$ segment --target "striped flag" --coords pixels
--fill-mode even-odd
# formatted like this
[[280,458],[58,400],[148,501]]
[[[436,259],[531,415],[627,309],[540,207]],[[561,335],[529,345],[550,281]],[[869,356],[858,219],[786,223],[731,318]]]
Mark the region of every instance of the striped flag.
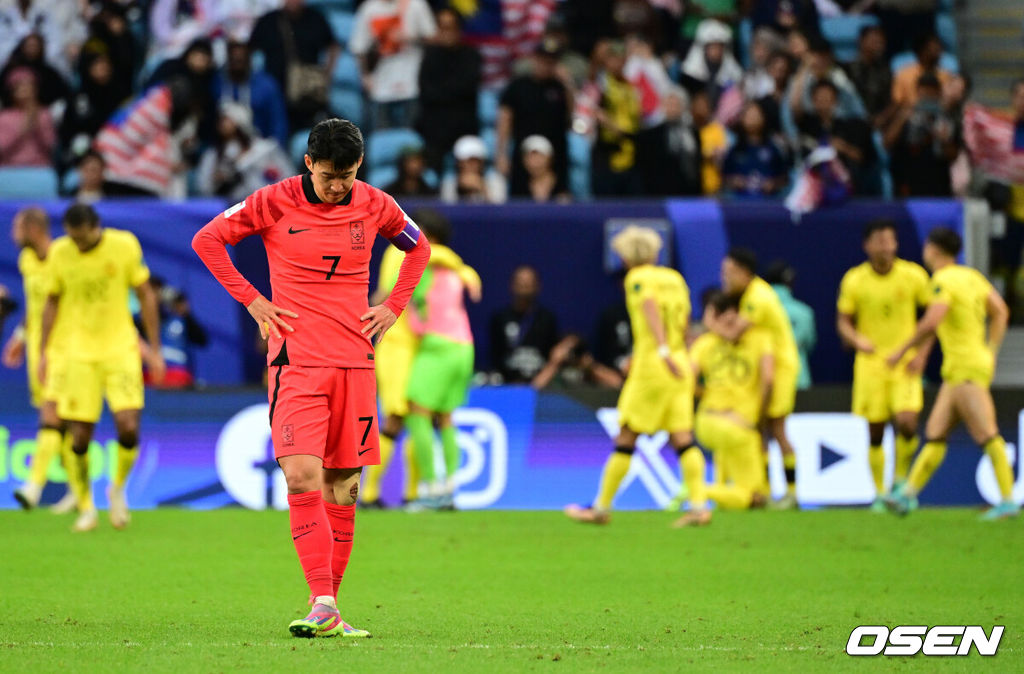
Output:
[[107,165],[106,178],[111,181],[142,189],[160,196],[169,196],[174,176],[174,150],[172,146],[170,122],[172,103],[170,91],[166,86],[157,86],[118,110],[100,131],[94,146],[103,156]]
[[1024,146],[1016,142],[1017,130],[1014,121],[1007,116],[974,103],[966,107],[964,115],[964,138],[974,166],[987,176],[1016,184],[1024,184]]
[[512,63],[515,59],[532,53],[540,41],[546,24],[555,7],[555,0],[457,0],[451,5],[463,14],[465,21],[465,33],[467,41],[479,50],[483,61],[482,86],[488,89],[504,87],[510,76]]

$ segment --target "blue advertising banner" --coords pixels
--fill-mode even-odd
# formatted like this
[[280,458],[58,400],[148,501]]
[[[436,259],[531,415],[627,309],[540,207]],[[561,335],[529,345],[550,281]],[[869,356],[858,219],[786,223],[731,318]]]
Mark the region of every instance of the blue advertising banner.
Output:
[[[462,458],[456,481],[460,486],[455,504],[462,509],[559,509],[571,502],[587,503],[594,497],[602,467],[618,427],[615,407],[586,404],[564,393],[538,393],[527,387],[487,387],[473,390],[467,405],[455,413]],[[248,391],[211,393],[149,393],[142,424],[141,457],[126,488],[132,507],[180,506],[201,509],[238,505],[252,509],[286,508],[286,487],[270,446],[265,392]],[[798,456],[798,498],[804,506],[864,504],[875,497],[867,462],[867,427],[863,420],[842,412],[811,412],[791,415],[788,430]],[[963,505],[997,501],[998,493],[988,460],[961,430],[952,436],[945,462],[921,497],[924,504]],[[615,504],[620,509],[662,508],[679,489],[678,461],[666,445],[665,433],[640,439],[630,472]],[[26,479],[36,431],[36,416],[17,389],[0,399],[0,508],[16,508],[11,492]],[[89,458],[99,507],[106,507],[105,489],[113,472],[116,450],[110,417],[100,422]],[[1019,440],[1024,413],[999,404],[1005,417],[1016,421],[1002,424],[1012,464],[1020,465]],[[393,505],[401,501],[402,461],[397,458],[385,478],[383,499]],[[48,472],[53,483],[44,494],[44,501],[53,502],[63,493],[66,477],[56,460]],[[771,481],[778,494],[785,488],[777,449],[772,448]],[[1014,498],[1024,501],[1024,476],[1018,475]],[[886,437],[886,451],[892,456],[892,437]]]

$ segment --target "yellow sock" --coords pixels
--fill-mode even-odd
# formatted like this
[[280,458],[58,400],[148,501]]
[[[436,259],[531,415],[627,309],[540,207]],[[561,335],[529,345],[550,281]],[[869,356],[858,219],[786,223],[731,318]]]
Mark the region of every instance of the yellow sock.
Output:
[[91,484],[91,480],[89,474],[89,462],[88,453],[82,454],[72,453],[73,457],[71,463],[71,467],[69,471],[69,479],[74,479],[78,485],[77,494],[79,511],[95,510],[95,504],[92,497]]
[[118,445],[117,454],[117,464],[115,473],[112,479],[112,484],[116,487],[123,488],[134,465],[138,457],[139,453],[137,446],[129,448]]
[[28,481],[43,488],[47,481],[47,473],[51,462],[60,450],[62,435],[60,431],[52,428],[42,428],[37,432],[35,452],[32,457]]
[[869,446],[868,460],[872,476],[876,491],[876,495],[880,495],[884,493],[885,456],[883,446],[880,444]]
[[395,439],[381,433],[379,438],[380,448],[380,464],[367,467],[362,493],[362,499],[364,503],[371,503],[379,499],[383,477],[392,458],[394,451]]
[[733,484],[713,484],[707,486],[706,491],[707,497],[714,501],[720,507],[724,509],[731,509],[736,510],[745,509],[750,506],[752,494],[750,490]]
[[683,481],[689,492],[689,500],[692,509],[703,509],[707,502],[707,487],[705,482],[706,464],[703,454],[698,447],[690,447],[680,457],[680,465]]
[[74,463],[75,459],[75,455],[72,449],[72,440],[70,432],[66,432],[63,436],[60,449],[61,459],[67,478],[68,489],[76,499],[77,503],[79,499],[80,485],[79,480],[75,479]]
[[412,442],[411,443],[407,435],[403,443],[403,456],[405,467],[405,474],[404,497],[407,502],[415,501],[418,497],[419,471],[415,456],[415,449]]
[[603,470],[597,498],[594,505],[596,509],[607,511],[611,509],[612,502],[623,480],[627,474],[631,464],[632,454],[616,450],[608,458]]
[[1003,501],[1008,501],[1012,499],[1013,479],[1013,474],[1007,458],[1005,440],[998,435],[988,441],[984,446],[984,450],[991,460],[997,481]]
[[783,454],[783,462],[785,478],[787,483],[787,493],[794,494],[796,490],[796,457],[795,452],[788,454]]
[[945,457],[947,445],[944,441],[926,442],[911,469],[907,483],[909,494],[914,495],[919,493],[927,483],[935,471],[941,464]]
[[919,438],[915,435],[910,438],[906,438],[897,433],[895,440],[895,453],[894,482],[904,481],[907,479],[912,461],[919,444]]

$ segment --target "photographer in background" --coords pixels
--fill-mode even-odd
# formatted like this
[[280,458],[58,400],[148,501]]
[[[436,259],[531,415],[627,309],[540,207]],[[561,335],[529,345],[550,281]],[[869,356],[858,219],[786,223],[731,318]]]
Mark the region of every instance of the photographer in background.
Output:
[[[184,389],[195,387],[193,347],[205,347],[208,343],[208,337],[204,328],[191,313],[189,301],[184,292],[165,283],[163,279],[153,276],[151,283],[159,299],[161,342],[161,352],[167,367],[167,373],[161,385],[162,388]],[[148,386],[152,383],[147,372],[144,380]]]
[[531,386],[538,391],[547,388],[553,384],[564,387],[585,384],[609,388],[621,388],[625,378],[620,372],[597,361],[591,353],[584,339],[579,334],[569,334],[556,344],[552,350],[548,362],[532,380]]
[[884,134],[884,142],[892,157],[892,173],[895,197],[929,196],[934,197],[952,196],[951,166],[960,151],[961,123],[942,109],[942,86],[935,74],[924,74],[917,79],[916,102],[902,105],[891,120]]

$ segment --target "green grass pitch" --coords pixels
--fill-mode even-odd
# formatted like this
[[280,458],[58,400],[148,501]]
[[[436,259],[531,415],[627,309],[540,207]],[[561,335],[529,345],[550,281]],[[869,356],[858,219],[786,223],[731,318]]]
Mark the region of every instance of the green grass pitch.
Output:
[[[610,527],[596,528],[569,522],[560,513],[484,512],[421,514],[362,512],[357,519],[356,549],[342,591],[342,616],[375,634],[372,640],[291,639],[286,624],[305,613],[306,588],[290,542],[286,513],[233,510],[198,512],[169,509],[135,513],[131,529],[117,533],[106,522],[93,534],[71,535],[68,520],[43,512],[0,512],[0,671],[319,672],[659,671],[1024,671],[1024,521],[980,523],[974,510],[924,510],[902,520],[861,510],[723,513],[706,530],[670,530],[671,516],[657,512],[616,513]],[[999,655],[992,658],[850,658],[843,651],[850,631],[858,624],[1005,624]]]

